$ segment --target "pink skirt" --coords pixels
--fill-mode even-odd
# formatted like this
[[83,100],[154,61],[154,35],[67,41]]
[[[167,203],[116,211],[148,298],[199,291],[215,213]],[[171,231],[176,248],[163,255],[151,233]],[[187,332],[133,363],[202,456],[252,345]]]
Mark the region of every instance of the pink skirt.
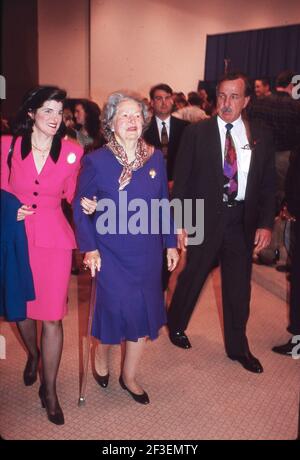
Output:
[[67,296],[71,270],[72,256],[72,249],[57,249],[36,247],[31,243],[29,238],[28,242],[30,263],[33,275],[36,300],[27,302],[27,318],[38,320],[51,321],[61,320],[67,314]]

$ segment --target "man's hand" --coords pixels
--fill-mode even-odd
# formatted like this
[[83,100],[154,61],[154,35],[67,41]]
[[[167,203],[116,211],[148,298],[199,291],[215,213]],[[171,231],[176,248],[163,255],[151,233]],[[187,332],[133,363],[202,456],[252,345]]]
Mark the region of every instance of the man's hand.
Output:
[[286,206],[284,206],[280,212],[280,218],[283,220],[285,220],[294,222],[296,220],[294,216],[290,214]]
[[254,245],[255,245],[254,254],[257,255],[261,250],[265,248],[269,245],[271,241],[272,231],[269,229],[264,228],[260,228],[256,230]]
[[188,235],[185,229],[178,229],[177,234],[177,248],[185,252],[188,244]]
[[178,252],[176,248],[168,248],[167,251],[167,262],[168,270],[171,272],[175,269],[177,265],[179,260],[179,256]]

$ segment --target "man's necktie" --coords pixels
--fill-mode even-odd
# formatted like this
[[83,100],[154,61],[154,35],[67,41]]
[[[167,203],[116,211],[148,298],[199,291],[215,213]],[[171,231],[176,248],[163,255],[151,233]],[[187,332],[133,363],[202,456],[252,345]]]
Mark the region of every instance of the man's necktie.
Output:
[[168,135],[165,122],[163,120],[162,124],[161,137],[161,149],[163,153],[163,155],[165,159],[167,158],[168,150],[168,144],[169,140],[168,139]]
[[230,131],[234,125],[229,123],[225,125],[227,130],[226,135],[225,141],[224,162],[224,190],[223,197],[224,201],[231,203],[235,200],[238,192],[238,182],[237,159],[236,150],[234,144]]

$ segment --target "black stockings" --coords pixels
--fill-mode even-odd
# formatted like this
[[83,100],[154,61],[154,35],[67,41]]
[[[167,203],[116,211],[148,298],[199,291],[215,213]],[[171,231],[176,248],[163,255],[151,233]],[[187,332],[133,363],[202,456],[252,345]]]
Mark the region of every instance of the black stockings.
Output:
[[56,380],[57,376],[62,353],[63,341],[63,334],[62,321],[44,321],[43,323],[41,341],[42,363],[44,392],[49,408],[50,412],[54,412],[57,405],[56,384]]
[[[43,321],[42,327],[41,342],[42,370],[42,382],[44,389],[44,393],[50,412],[54,412],[58,402],[56,392],[56,380],[62,353],[63,341],[63,332],[62,321]],[[34,371],[38,365],[39,351],[37,345],[37,330],[36,321],[31,319],[27,319],[17,323],[18,328],[31,359],[32,371]]]
[[29,319],[22,320],[24,321],[17,322],[17,326],[26,348],[28,352],[28,361],[30,364],[30,373],[34,374],[37,370],[38,363],[39,357],[39,351],[37,345],[37,325],[35,320]]

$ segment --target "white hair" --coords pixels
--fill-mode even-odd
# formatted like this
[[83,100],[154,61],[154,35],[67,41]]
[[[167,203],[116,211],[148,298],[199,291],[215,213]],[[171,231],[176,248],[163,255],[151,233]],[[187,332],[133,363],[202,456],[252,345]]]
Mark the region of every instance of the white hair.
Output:
[[112,123],[117,111],[119,104],[124,101],[131,100],[135,102],[140,106],[143,118],[143,129],[144,131],[149,122],[148,117],[148,110],[147,106],[140,96],[136,93],[123,91],[112,93],[108,98],[105,104],[103,109],[101,118],[103,131],[107,139],[109,139],[112,133]]

